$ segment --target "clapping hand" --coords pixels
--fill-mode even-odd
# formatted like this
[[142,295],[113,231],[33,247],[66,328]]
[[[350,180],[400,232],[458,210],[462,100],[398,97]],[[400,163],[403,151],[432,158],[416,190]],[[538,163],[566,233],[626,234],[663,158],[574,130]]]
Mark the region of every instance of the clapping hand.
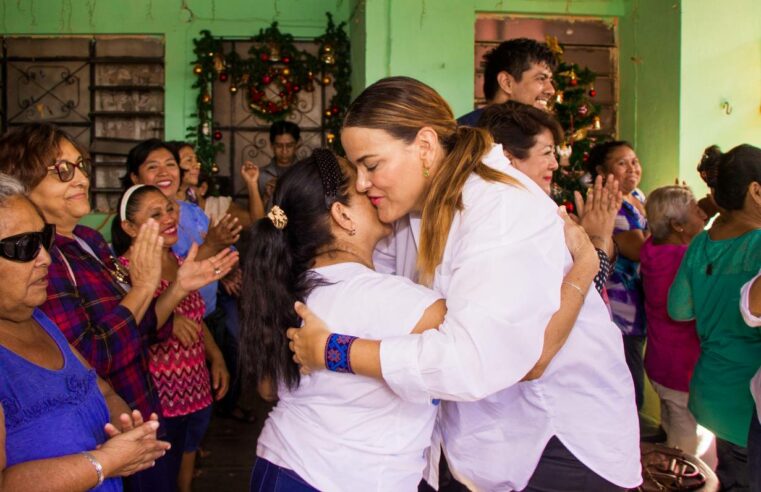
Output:
[[214,251],[218,251],[225,247],[233,245],[239,240],[242,227],[239,222],[238,218],[232,216],[231,214],[227,213],[220,219],[218,223],[210,227],[204,241],[208,242]]
[[152,219],[148,219],[140,228],[137,236],[130,247],[130,281],[133,289],[144,289],[152,294],[158,286],[161,278],[161,263],[163,251],[163,239],[159,233],[158,223]]
[[260,174],[260,168],[250,161],[245,161],[244,165],[241,167],[240,172],[241,176],[246,183],[252,185],[258,185],[258,181]]
[[219,280],[229,273],[231,269],[235,266],[239,258],[239,253],[229,248],[225,248],[214,256],[204,260],[196,261],[197,254],[199,249],[198,245],[194,243],[191,247],[183,263],[179,268],[177,272],[176,281],[179,287],[186,292],[190,292],[198,289],[214,281]]
[[619,187],[619,182],[610,174],[605,181],[604,187],[602,175],[598,175],[593,185],[587,192],[586,202],[578,191],[574,192],[575,201],[580,223],[595,246],[607,252],[610,245],[617,214],[622,204],[623,197]]

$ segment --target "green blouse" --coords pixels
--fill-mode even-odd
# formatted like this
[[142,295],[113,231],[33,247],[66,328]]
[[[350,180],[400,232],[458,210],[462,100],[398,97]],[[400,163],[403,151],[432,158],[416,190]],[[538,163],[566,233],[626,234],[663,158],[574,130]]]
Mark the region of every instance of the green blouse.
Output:
[[742,285],[756,275],[761,265],[761,230],[754,230],[732,239],[711,241],[706,230],[696,236],[691,243],[669,292],[668,307],[669,315],[675,320],[683,321],[695,319],[701,347],[701,353],[690,384],[689,407],[699,423],[713,432],[719,437],[742,447],[746,447],[750,419],[754,411],[754,403],[749,390],[749,382],[761,365],[761,330],[750,329],[744,322],[739,311],[740,292]]

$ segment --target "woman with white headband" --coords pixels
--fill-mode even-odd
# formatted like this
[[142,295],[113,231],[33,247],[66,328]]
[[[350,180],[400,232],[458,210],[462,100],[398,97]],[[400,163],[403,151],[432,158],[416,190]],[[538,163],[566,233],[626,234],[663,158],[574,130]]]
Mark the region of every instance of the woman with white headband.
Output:
[[[91,169],[88,152],[65,132],[49,124],[28,124],[4,135],[0,142],[0,171],[17,179],[28,189],[28,197],[41,212],[46,222],[56,226],[54,245],[50,250],[51,262],[48,271],[47,300],[39,307],[60,329],[71,345],[79,351],[101,378],[108,382],[131,409],[139,410],[144,417],[161,412],[158,398],[146,372],[147,354],[145,342],[167,338],[172,332],[171,314],[176,304],[215,268],[210,262],[185,263],[190,285],[174,285],[162,298],[154,299],[153,294],[160,279],[161,243],[156,222],[148,223],[141,230],[134,246],[136,253],[129,273],[131,290],[124,289],[125,270],[120,268],[103,236],[96,230],[77,224],[91,210],[89,192]],[[173,475],[166,470],[168,457],[158,459],[155,467],[135,474],[126,480],[128,489],[157,490],[174,490]],[[160,439],[164,431],[163,426],[159,428]]]
[[[229,377],[223,356],[203,320],[205,304],[199,290],[191,289],[173,309],[175,325],[183,325],[185,330],[175,330],[170,338],[151,344],[149,348],[148,370],[159,397],[167,431],[167,438],[174,448],[182,452],[183,467],[192,471],[196,452],[210,420],[212,398],[221,399],[227,392]],[[179,206],[159,189],[149,185],[134,185],[125,192],[119,204],[120,218],[113,223],[112,236],[113,246],[120,263],[129,270],[131,262],[140,254],[134,248],[141,227],[150,221],[158,223],[162,255],[159,270],[161,280],[153,295],[158,298],[174,283],[186,284],[180,279],[187,273],[182,269],[185,263],[193,265],[199,248],[194,244],[185,260],[172,252],[172,247],[178,240]],[[213,266],[200,286],[218,279],[237,263],[237,253],[227,248],[222,254],[205,261]],[[189,478],[180,476],[178,483],[180,492],[191,489],[192,473]],[[207,370],[207,358],[211,366]],[[213,383],[213,394],[209,381]]]

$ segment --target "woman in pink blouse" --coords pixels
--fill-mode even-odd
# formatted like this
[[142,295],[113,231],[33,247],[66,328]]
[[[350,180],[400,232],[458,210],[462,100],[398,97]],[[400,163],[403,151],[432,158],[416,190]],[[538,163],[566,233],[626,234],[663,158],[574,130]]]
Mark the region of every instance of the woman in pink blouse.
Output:
[[667,444],[677,447],[690,454],[696,454],[698,441],[696,420],[687,407],[689,392],[689,382],[700,353],[700,345],[694,321],[680,322],[672,320],[667,313],[668,292],[690,242],[705,226],[706,216],[697,203],[689,188],[681,186],[665,186],[652,192],[646,205],[651,235],[644,243],[640,255],[647,324],[647,348],[644,360],[645,370],[660,398],[662,425],[667,434]]
[[[169,339],[152,345],[149,349],[149,371],[156,387],[172,444],[182,446],[184,451],[178,480],[179,492],[190,491],[195,456],[210,419],[213,398],[220,399],[227,393],[229,375],[221,352],[203,321],[205,303],[197,289],[185,297],[174,310],[175,331]],[[135,185],[127,190],[120,201],[120,227],[114,227],[113,244],[120,261],[129,269],[130,259],[135,253],[131,247],[142,224],[152,219],[159,224],[159,233],[163,241],[164,252],[161,264],[161,282],[154,295],[159,296],[175,279],[182,261],[193,261],[198,251],[198,245],[192,246],[187,258],[183,260],[172,252],[171,248],[177,241],[179,207],[157,188],[149,185]],[[213,263],[215,276],[225,273],[237,262],[237,252],[230,251],[224,258],[215,257],[208,260]],[[211,370],[207,369],[207,359]]]

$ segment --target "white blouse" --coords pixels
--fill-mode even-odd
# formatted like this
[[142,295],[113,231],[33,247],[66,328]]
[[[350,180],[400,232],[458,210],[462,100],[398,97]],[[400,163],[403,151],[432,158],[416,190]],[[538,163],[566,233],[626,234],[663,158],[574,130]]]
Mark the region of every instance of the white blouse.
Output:
[[[740,309],[742,317],[748,326],[753,327],[761,327],[761,317],[754,316],[750,310],[750,300],[749,302],[750,289],[754,281],[761,278],[761,270],[759,274],[745,284],[741,290]],[[757,414],[760,422],[761,420],[761,366],[750,382],[750,390],[755,402]]]
[[[455,215],[441,263],[435,272],[434,289],[447,300],[448,313],[440,330],[382,339],[381,360],[384,379],[397,394],[411,401],[424,402],[437,398],[451,401],[442,403],[438,423],[446,457],[456,478],[475,490],[519,490],[525,488],[549,439],[554,435],[584,464],[609,481],[628,489],[641,483],[638,420],[631,377],[625,362],[621,335],[595,288],[590,289],[569,339],[538,380],[519,383],[541,355],[545,327],[559,306],[561,283],[573,260],[565,245],[562,220],[553,201],[530,179],[510,165],[498,144],[484,157],[484,163],[521,181],[522,187],[486,182],[474,174],[469,178],[463,191],[464,209]],[[413,278],[419,233],[419,218],[410,216],[398,221],[393,238],[385,243],[375,257],[377,269]],[[436,465],[432,463],[428,478],[435,483]]]
[[[291,392],[282,384],[278,390],[279,401],[268,417],[257,445],[257,455],[277,465],[293,470],[316,489],[328,491],[398,491],[416,490],[426,464],[424,453],[430,447],[437,407],[428,401],[421,403],[407,402],[395,395],[382,380],[360,376],[322,371],[302,377],[299,387]],[[312,310],[340,333],[374,339],[410,333],[428,307],[441,297],[430,290],[417,285],[405,278],[380,274],[357,263],[342,263],[313,270],[332,285],[318,286],[306,299]]]

